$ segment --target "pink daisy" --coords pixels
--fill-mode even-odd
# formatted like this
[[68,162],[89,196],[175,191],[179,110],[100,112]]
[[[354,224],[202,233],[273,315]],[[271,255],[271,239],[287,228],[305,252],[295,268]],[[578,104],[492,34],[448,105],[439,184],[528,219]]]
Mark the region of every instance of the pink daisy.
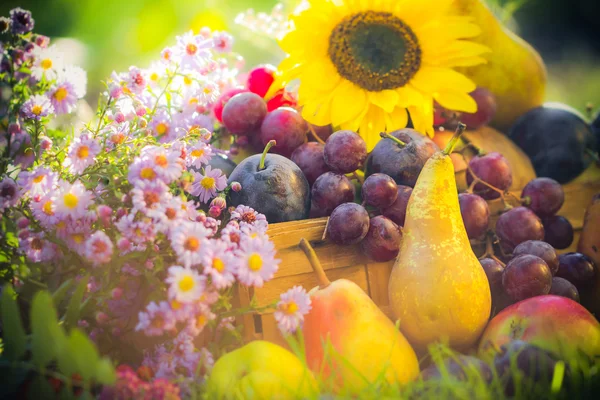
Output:
[[197,168],[200,168],[209,163],[212,157],[212,147],[201,141],[198,141],[197,143],[189,147],[187,150],[186,164],[189,166],[193,166]]
[[133,208],[134,212],[139,211],[151,217],[164,215],[164,211],[167,203],[172,199],[172,197],[166,184],[158,180],[156,181],[142,181],[131,190],[130,194],[132,198]]
[[209,81],[205,81],[199,93],[199,97],[203,102],[205,104],[213,104],[217,99],[220,94],[218,86],[213,82]]
[[213,37],[214,47],[217,52],[224,53],[230,52],[232,48],[233,44],[233,37],[226,32],[214,32]]
[[211,239],[204,253],[202,263],[204,267],[203,272],[211,278],[211,283],[218,289],[223,289],[232,285],[235,281],[236,265],[233,254],[230,250],[228,243],[222,240]]
[[165,281],[169,286],[168,292],[169,298],[181,303],[190,303],[198,300],[205,288],[206,282],[206,278],[202,276],[195,270],[188,268],[184,268],[180,266],[171,266],[168,270],[168,276]]
[[77,103],[78,97],[75,90],[74,86],[68,81],[64,81],[53,86],[48,92],[48,96],[56,114],[67,114],[73,111]]
[[0,181],[0,211],[3,211],[5,209],[16,205],[19,199],[19,191],[17,185],[13,179],[6,177]]
[[204,170],[204,174],[196,172],[194,174],[195,179],[190,192],[193,195],[199,197],[199,200],[206,203],[220,191],[224,190],[227,186],[227,179],[220,169],[213,169],[209,164]]
[[204,224],[189,222],[182,225],[171,233],[171,246],[177,255],[178,260],[186,267],[191,267],[200,264],[202,261],[203,250],[210,234],[210,231],[202,225]]
[[84,216],[89,206],[92,202],[92,196],[91,192],[87,191],[81,182],[76,181],[72,184],[63,181],[59,183],[58,189],[51,199],[56,205],[56,213],[62,217],[70,216],[75,219],[79,218]]
[[257,232],[266,232],[268,225],[265,215],[257,212],[253,208],[243,205],[239,205],[235,210],[231,212],[231,220],[238,221],[241,228],[247,226],[251,226],[255,228]]
[[138,314],[138,323],[136,327],[136,331],[143,331],[148,336],[159,336],[168,331],[175,330],[176,321],[169,305],[165,300],[157,304],[154,302],[149,303],[145,311]]
[[143,73],[144,71],[136,67],[131,66],[125,78],[126,86],[130,91],[136,94],[141,94],[144,90],[147,84],[146,78],[145,78]]
[[156,232],[155,225],[152,219],[146,218],[136,219],[136,213],[131,213],[119,219],[115,224],[117,228],[123,236],[135,245],[141,245],[154,240],[156,236]]
[[34,233],[32,231],[30,235],[19,243],[21,249],[29,260],[34,263],[41,262],[47,262],[54,258],[56,254],[56,246],[52,243],[44,239],[44,232]]
[[150,160],[154,163],[156,172],[163,181],[168,184],[177,179],[181,176],[184,167],[184,163],[180,156],[181,152],[176,150],[177,151],[170,150],[163,147],[155,146],[148,146],[141,150],[141,157]]
[[262,287],[264,282],[272,279],[275,273],[278,269],[279,260],[275,260],[275,251],[273,243],[265,236],[261,236],[254,238],[246,237],[242,237],[239,248],[236,252],[238,280],[244,285],[249,286]]
[[305,289],[300,286],[294,286],[293,288],[280,295],[280,300],[277,304],[277,309],[274,313],[274,316],[280,330],[285,334],[289,334],[294,332],[301,327],[304,320],[304,316],[311,310],[311,300]]
[[53,187],[56,182],[57,174],[47,168],[40,166],[31,171],[20,171],[18,178],[18,185],[20,186],[22,194],[28,194],[32,196],[47,194]]
[[52,194],[53,193],[49,192],[38,199],[30,203],[31,210],[35,218],[43,227],[48,229],[52,228],[56,225],[60,218],[55,214],[56,206],[52,198]]
[[136,157],[131,165],[130,165],[128,173],[128,179],[129,183],[135,186],[142,181],[154,181],[160,178],[159,176],[156,164],[151,159],[145,158]]
[[210,39],[206,39],[199,35],[195,35],[191,30],[181,36],[177,37],[177,45],[176,50],[181,60],[181,66],[186,69],[194,70],[198,68],[210,58],[210,53],[209,49],[213,46],[213,41]]
[[186,332],[195,337],[199,335],[210,321],[215,319],[216,315],[212,312],[210,308],[201,304],[197,304],[193,309],[188,318],[188,323],[186,328]]
[[86,134],[82,134],[82,135],[74,139],[69,147],[67,156],[65,159],[64,166],[69,169],[70,172],[74,174],[79,174],[83,173],[85,169],[92,165],[96,162],[96,157],[100,152],[101,148],[99,143],[95,139],[91,138]]
[[240,243],[242,235],[238,221],[230,221],[221,232],[221,239],[228,244],[229,249],[237,249]]
[[168,234],[175,228],[182,223],[183,220],[185,220],[185,214],[182,208],[182,201],[180,197],[173,197],[170,201],[165,204],[161,214],[153,217],[157,219],[156,227],[157,231],[164,232],[162,233]]
[[113,244],[108,236],[103,231],[98,231],[94,233],[86,240],[84,249],[85,257],[89,260],[96,266],[100,264],[105,264],[111,261],[113,250]]
[[24,117],[30,119],[38,120],[38,122],[42,118],[54,113],[54,109],[48,97],[41,95],[34,95],[27,100],[21,107],[21,112]]
[[153,135],[157,138],[159,142],[163,143],[168,141],[172,138],[172,134],[174,130],[171,126],[171,118],[169,114],[166,110],[160,109],[155,113],[150,122],[148,126],[151,130]]
[[74,251],[83,256],[86,256],[86,241],[90,236],[92,232],[92,224],[95,220],[90,214],[83,218],[75,219],[69,217],[57,223],[57,236],[63,239],[69,248]]

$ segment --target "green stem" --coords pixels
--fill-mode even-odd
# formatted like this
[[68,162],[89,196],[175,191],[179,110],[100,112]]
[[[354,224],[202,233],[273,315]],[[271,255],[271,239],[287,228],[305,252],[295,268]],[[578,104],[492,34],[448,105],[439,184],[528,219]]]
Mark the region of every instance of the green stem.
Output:
[[387,133],[383,132],[381,132],[380,135],[381,138],[385,138],[389,139],[393,141],[397,144],[402,147],[406,147],[406,143],[399,139]]
[[459,122],[455,133],[448,143],[446,147],[443,151],[443,154],[448,155],[453,151],[458,142],[458,141],[466,128],[466,125],[460,122]]
[[265,169],[265,159],[267,154],[271,147],[276,146],[276,141],[274,140],[270,140],[266,145],[264,149],[260,160],[259,167],[259,171]]

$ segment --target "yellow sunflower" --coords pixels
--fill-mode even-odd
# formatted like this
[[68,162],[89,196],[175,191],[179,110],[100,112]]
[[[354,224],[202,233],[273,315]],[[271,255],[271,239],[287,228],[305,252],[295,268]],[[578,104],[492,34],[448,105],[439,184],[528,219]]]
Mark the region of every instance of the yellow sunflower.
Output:
[[482,55],[490,50],[485,46],[466,40],[480,34],[480,29],[467,17],[452,14],[452,0],[309,0],[303,2],[290,17],[289,29],[279,40],[280,46],[288,55],[279,66],[277,79],[271,90],[275,91],[293,80],[299,79],[299,100],[304,118],[315,125],[331,125],[359,132],[371,150],[379,139],[379,132],[401,129],[407,125],[409,115],[416,130],[433,136],[433,106],[434,100],[447,109],[475,113],[477,105],[468,94],[476,88],[474,82],[452,68],[471,66],[486,62]]

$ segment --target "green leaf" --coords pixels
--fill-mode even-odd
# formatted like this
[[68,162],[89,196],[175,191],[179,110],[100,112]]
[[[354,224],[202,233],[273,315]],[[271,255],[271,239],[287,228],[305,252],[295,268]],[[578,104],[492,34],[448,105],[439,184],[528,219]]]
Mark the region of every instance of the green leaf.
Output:
[[22,324],[17,303],[15,299],[15,293],[11,285],[5,285],[2,295],[2,300],[1,307],[3,334],[4,348],[3,353],[8,360],[14,361],[20,358],[26,350],[26,336]]
[[34,296],[31,309],[31,315],[32,341],[31,345],[33,362],[39,367],[44,367],[59,354],[64,348],[66,341],[65,334],[61,326],[58,325],[58,318],[50,294],[46,291],[40,291]]
[[93,343],[77,328],[73,328],[69,338],[68,350],[72,355],[75,361],[77,367],[77,371],[85,381],[88,381],[95,376],[96,371],[96,367],[99,361],[99,355]]
[[64,282],[52,295],[53,302],[56,308],[57,307],[58,307],[62,300],[65,296],[68,291],[71,287],[73,283],[73,279],[71,278]]
[[104,385],[111,385],[116,381],[116,376],[114,368],[112,364],[109,359],[103,358],[97,363],[96,370],[96,381]]
[[80,314],[80,308],[83,298],[84,293],[86,289],[89,277],[89,275],[84,276],[78,284],[76,289],[71,298],[67,307],[65,319],[65,323],[67,327],[75,327]]
[[37,375],[32,381],[29,386],[27,392],[27,398],[32,400],[47,399],[51,399],[56,397],[56,394],[52,385],[48,382],[47,378],[42,375]]

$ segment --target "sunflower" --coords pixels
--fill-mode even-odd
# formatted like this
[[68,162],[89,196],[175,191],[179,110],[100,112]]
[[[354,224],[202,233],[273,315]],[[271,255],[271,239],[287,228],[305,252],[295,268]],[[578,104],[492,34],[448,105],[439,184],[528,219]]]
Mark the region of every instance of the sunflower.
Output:
[[485,62],[482,54],[489,52],[489,48],[465,39],[480,35],[480,29],[467,17],[452,14],[452,0],[305,0],[290,17],[288,30],[279,39],[280,46],[288,55],[279,66],[277,80],[271,88],[272,92],[299,78],[298,94],[303,117],[313,124],[334,126],[359,132],[371,150],[380,138],[379,133],[403,128],[407,125],[409,116],[416,130],[433,136],[433,108],[434,100],[447,109],[474,113],[478,106],[468,94],[477,87],[472,81],[452,68],[474,66]]

